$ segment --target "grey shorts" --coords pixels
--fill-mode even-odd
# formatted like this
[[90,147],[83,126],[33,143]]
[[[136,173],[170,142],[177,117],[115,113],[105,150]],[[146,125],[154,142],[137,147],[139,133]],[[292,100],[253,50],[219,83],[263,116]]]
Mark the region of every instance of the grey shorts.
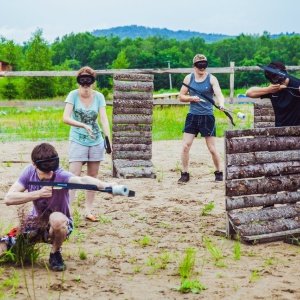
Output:
[[99,144],[94,146],[85,146],[72,141],[71,141],[69,145],[69,162],[76,162],[103,161],[104,159],[104,143]]

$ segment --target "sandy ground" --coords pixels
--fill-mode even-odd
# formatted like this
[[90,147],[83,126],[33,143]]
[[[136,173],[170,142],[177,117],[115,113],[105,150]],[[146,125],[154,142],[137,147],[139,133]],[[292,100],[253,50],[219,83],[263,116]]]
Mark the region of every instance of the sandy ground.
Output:
[[[241,244],[240,259],[235,259],[234,250],[238,242],[213,235],[216,230],[225,230],[224,183],[214,182],[212,161],[203,139],[197,139],[192,147],[190,161],[191,181],[185,185],[177,185],[179,175],[181,141],[165,141],[153,143],[153,162],[157,172],[157,179],[115,179],[118,183],[127,185],[132,190],[136,191],[136,196],[132,198],[121,196],[112,197],[104,193],[97,193],[94,212],[101,217],[101,222],[95,223],[87,222],[84,218],[83,192],[77,193],[78,199],[72,209],[81,215],[79,224],[69,241],[63,244],[63,256],[67,265],[67,271],[63,273],[48,272],[44,264],[48,262],[49,247],[36,265],[23,268],[7,265],[0,265],[0,288],[3,281],[15,271],[19,275],[16,299],[221,299],[300,299],[300,275],[298,259],[300,247],[279,242],[251,245]],[[22,169],[30,162],[30,152],[37,142],[17,142],[13,143],[1,143],[0,159],[1,200]],[[190,293],[184,294],[172,289],[180,285],[179,264],[183,259],[188,248],[192,248],[197,251],[195,263],[191,280],[197,280],[207,288],[199,294]],[[0,200],[0,211],[1,215],[0,228],[1,233],[17,223],[16,215],[17,207],[8,207]],[[111,182],[111,158],[107,155],[98,177]],[[68,142],[53,142],[60,155],[62,163],[66,167]],[[207,237],[223,257],[217,262],[203,242]],[[206,216],[201,215],[203,208],[212,201],[216,207]],[[224,156],[224,140],[220,138],[217,143],[223,162]],[[86,254],[86,259],[80,259],[80,253]],[[12,291],[7,291],[8,296]]]

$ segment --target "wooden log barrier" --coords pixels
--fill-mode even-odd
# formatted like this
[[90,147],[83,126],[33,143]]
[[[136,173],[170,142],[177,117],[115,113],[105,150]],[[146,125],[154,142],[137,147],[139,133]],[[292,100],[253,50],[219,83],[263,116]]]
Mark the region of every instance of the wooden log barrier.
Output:
[[275,117],[273,108],[271,103],[269,99],[265,99],[265,102],[255,102],[254,105],[254,128],[259,128],[274,127],[275,125]]
[[230,236],[238,234],[242,241],[269,241],[283,239],[287,234],[300,235],[300,126],[275,128],[277,127],[259,128],[247,130],[231,130],[225,132],[225,179],[226,225],[226,234]]
[[112,137],[113,151],[112,155],[113,161],[113,176],[126,178],[139,177],[148,177],[155,178],[156,176],[151,160],[152,156],[152,133],[153,91],[153,82],[154,76],[147,74],[116,74],[114,77],[113,117],[112,122]]

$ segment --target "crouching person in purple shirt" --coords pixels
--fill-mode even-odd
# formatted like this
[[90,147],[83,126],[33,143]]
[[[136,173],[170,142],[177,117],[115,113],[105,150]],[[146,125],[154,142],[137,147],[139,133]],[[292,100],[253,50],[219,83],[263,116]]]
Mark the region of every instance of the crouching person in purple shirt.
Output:
[[104,189],[107,187],[113,187],[117,183],[106,183],[95,178],[88,176],[79,177],[59,167],[59,159],[57,151],[51,144],[45,143],[41,143],[34,148],[31,154],[32,164],[27,166],[21,173],[19,178],[10,188],[4,199],[6,205],[21,205],[30,202],[33,204],[33,209],[25,219],[21,227],[13,230],[8,234],[0,239],[0,255],[16,244],[16,240],[20,231],[33,242],[43,242],[52,244],[49,261],[51,270],[62,271],[66,269],[66,266],[60,252],[62,244],[70,235],[73,229],[73,222],[70,215],[69,200],[69,190],[64,188],[60,189],[53,189],[53,186],[32,185],[28,182],[53,182],[83,184],[91,184],[95,185],[100,189]]

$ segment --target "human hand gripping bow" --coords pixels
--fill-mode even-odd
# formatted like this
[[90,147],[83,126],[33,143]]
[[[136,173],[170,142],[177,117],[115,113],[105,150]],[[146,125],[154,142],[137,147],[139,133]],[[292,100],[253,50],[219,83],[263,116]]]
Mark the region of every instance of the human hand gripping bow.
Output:
[[[184,83],[181,83],[185,86],[190,90],[194,91],[196,94],[208,101],[212,104],[218,109],[224,112],[225,114],[229,119],[232,125],[235,126],[235,124],[231,115],[230,116],[231,111],[229,111],[224,108],[223,107],[223,111],[220,106],[216,105],[215,101],[209,97],[199,91]],[[243,119],[245,119],[245,115],[239,112],[240,113],[237,113],[238,118]]]

